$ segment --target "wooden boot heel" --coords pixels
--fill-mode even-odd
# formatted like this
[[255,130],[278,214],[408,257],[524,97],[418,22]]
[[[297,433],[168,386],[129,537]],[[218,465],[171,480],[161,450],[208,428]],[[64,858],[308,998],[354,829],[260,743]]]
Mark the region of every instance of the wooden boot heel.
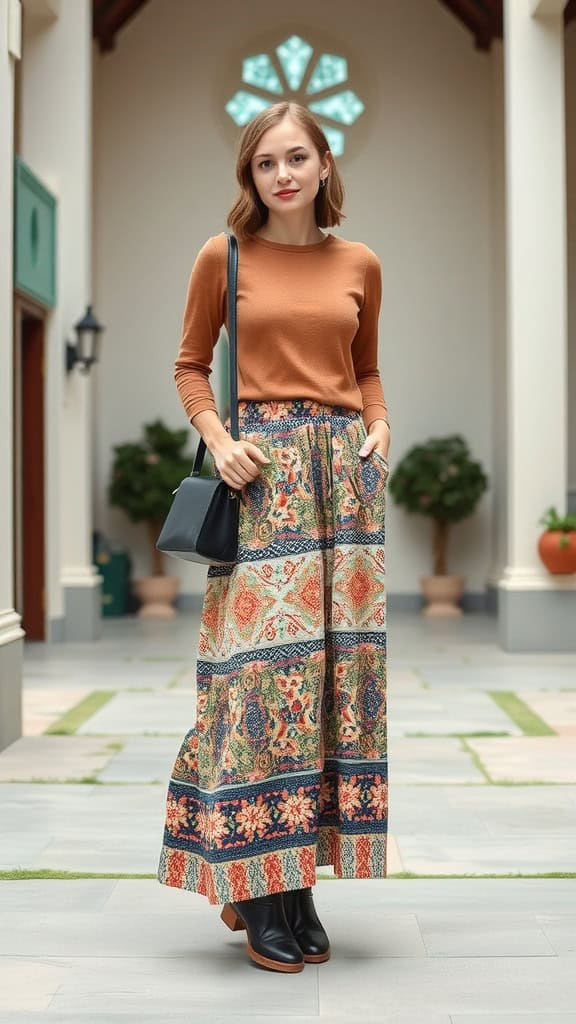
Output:
[[245,930],[245,925],[231,905],[227,902],[224,906],[220,916],[222,920],[230,930],[235,931]]

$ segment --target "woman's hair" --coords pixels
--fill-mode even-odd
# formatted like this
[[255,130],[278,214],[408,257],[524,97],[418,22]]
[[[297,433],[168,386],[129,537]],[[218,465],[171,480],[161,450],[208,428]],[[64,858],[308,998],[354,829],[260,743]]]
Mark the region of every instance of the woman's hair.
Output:
[[[262,136],[269,128],[279,123],[287,114],[307,132],[321,159],[330,148],[322,128],[307,108],[293,102],[283,101],[270,106],[255,117],[245,126],[240,137],[236,171],[236,175],[240,188],[240,194],[228,215],[227,224],[241,241],[256,232],[268,219],[268,209],[261,200],[254,184],[251,168],[251,161]],[[329,176],[325,186],[320,187],[315,200],[316,224],[320,227],[339,225],[344,215],[341,208],[344,196],[343,185],[332,158]]]

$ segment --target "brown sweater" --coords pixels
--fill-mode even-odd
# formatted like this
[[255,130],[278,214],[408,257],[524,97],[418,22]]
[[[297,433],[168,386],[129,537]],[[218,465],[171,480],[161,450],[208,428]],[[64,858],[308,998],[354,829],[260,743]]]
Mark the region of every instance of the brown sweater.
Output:
[[[382,289],[380,264],[376,255],[365,245],[328,234],[322,242],[308,245],[288,245],[252,236],[249,241],[240,241],[237,297],[238,362],[238,396],[240,400],[308,398],[361,411],[366,429],[374,418],[389,419],[377,364],[378,344],[378,319]],[[188,287],[179,352],[175,363],[175,382],[189,420],[203,410],[219,411],[209,381],[213,350],[223,324],[227,324],[227,236],[224,232],[205,241],[194,264]]]

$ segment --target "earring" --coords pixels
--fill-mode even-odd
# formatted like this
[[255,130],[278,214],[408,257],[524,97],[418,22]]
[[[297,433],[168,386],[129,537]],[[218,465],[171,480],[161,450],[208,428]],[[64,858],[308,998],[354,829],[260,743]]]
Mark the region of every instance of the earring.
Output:
[[321,187],[325,187],[327,182],[327,178],[328,176],[325,177],[320,179],[320,185]]

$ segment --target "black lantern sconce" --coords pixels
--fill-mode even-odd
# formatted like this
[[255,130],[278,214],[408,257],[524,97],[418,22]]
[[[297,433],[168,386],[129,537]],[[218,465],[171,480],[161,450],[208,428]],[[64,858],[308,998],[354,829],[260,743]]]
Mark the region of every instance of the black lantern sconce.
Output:
[[92,306],[88,304],[85,315],[76,324],[74,328],[77,336],[77,343],[66,342],[66,370],[69,374],[74,367],[79,362],[82,373],[87,374],[93,364],[98,362],[100,334],[105,329],[98,321],[92,311]]

